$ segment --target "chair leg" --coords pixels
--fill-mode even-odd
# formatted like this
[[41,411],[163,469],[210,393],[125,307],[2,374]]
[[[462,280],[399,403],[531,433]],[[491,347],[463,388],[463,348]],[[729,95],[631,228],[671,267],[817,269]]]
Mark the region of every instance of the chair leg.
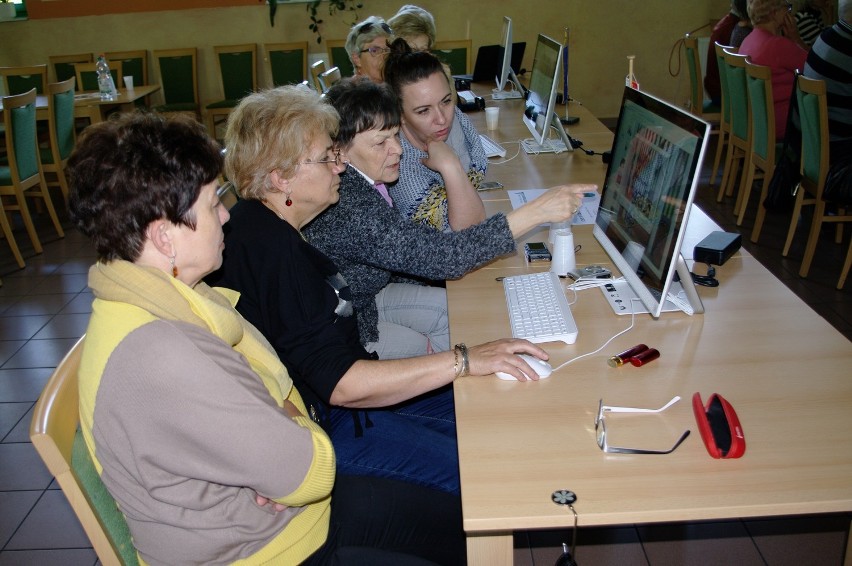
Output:
[[842,290],[845,284],[846,279],[852,265],[852,240],[851,238],[844,265],[839,278],[837,285],[837,290]]
[[782,251],[782,256],[787,257],[797,227],[803,204],[804,196],[804,188],[799,185],[797,192],[789,228],[784,247]]
[[825,201],[820,199],[815,203],[813,216],[807,244],[805,250],[801,266],[799,272],[800,277],[807,277],[812,260],[815,253],[816,244],[817,245],[825,211]]
[[20,268],[26,267],[26,264],[20,252],[19,248],[12,232],[10,224],[6,212],[2,209],[2,205],[0,205],[0,227],[1,227],[15,259]]
[[727,148],[725,163],[724,165],[722,178],[717,197],[717,202],[721,202],[725,195],[727,185],[731,174],[731,170],[733,163],[733,157],[734,147],[729,141]]
[[16,186],[15,191],[19,209],[21,214],[28,234],[31,240],[36,253],[43,253],[43,249],[34,226],[29,210],[24,193]]
[[735,205],[734,212],[737,216],[736,226],[741,225],[747,208],[754,180],[754,171],[755,167],[751,159],[751,154],[747,153],[744,160],[743,171],[740,187]]
[[709,184],[711,187],[715,184],[721,160],[721,157],[724,151],[727,141],[726,131],[720,128],[718,135],[718,140],[714,160],[714,162]]
[[758,241],[766,213],[766,209],[763,204],[768,195],[768,189],[772,175],[772,171],[767,171],[764,176],[758,206],[758,211],[751,236],[751,240],[754,244]]
[[50,196],[46,181],[42,173],[40,176],[40,190],[34,192],[34,194],[40,196],[43,200],[49,215],[60,238],[64,238],[65,236],[64,231],[58,217]]

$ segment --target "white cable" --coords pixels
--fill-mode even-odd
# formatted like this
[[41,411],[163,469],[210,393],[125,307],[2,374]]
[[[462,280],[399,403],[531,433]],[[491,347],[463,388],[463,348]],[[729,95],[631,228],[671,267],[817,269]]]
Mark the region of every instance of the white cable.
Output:
[[582,358],[598,353],[611,343],[615,339],[631,330],[634,326],[635,322],[635,311],[633,308],[633,301],[637,301],[640,299],[633,297],[630,302],[631,306],[631,318],[630,325],[625,329],[612,336],[598,348],[595,350],[575,357],[552,369],[553,373],[554,372]]

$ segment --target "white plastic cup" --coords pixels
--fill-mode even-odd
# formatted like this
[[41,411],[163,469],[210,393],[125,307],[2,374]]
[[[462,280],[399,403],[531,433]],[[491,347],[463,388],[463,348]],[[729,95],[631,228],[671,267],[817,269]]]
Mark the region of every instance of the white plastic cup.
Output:
[[496,130],[498,126],[499,118],[499,107],[485,107],[486,125],[488,130]]
[[558,275],[564,276],[570,271],[576,269],[575,248],[573,234],[571,230],[555,230],[551,266],[550,270]]
[[124,76],[123,79],[124,84],[126,89],[129,90],[133,90],[134,88],[134,77],[132,76]]
[[555,243],[555,236],[557,231],[564,230],[571,231],[571,221],[569,220],[559,222],[552,222],[550,225],[548,237],[548,241],[551,245]]

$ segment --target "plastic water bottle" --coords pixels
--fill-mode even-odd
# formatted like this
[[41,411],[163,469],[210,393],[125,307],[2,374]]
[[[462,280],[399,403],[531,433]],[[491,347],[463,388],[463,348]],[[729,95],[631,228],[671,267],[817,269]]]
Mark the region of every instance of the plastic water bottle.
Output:
[[96,65],[97,78],[99,91],[101,100],[113,100],[116,93],[113,79],[109,69],[108,63],[103,55],[98,57]]
[[628,73],[625,82],[626,86],[630,87],[637,90],[639,89],[639,84],[634,73],[633,65],[635,57],[635,55],[627,55],[628,63]]

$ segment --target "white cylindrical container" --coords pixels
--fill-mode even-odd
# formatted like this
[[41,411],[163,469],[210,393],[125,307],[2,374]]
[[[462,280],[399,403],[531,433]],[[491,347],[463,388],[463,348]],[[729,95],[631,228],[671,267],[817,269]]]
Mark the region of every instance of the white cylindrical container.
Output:
[[573,232],[569,229],[563,229],[561,230],[556,230],[554,234],[553,249],[551,265],[551,270],[558,275],[563,276],[576,268],[575,247],[574,243]]

